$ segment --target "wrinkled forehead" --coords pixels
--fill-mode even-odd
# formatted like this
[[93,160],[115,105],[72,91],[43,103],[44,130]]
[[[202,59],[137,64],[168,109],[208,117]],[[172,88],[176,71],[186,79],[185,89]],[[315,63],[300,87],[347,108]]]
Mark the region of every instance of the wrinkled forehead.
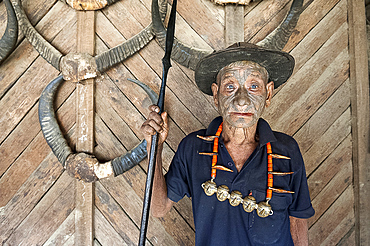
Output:
[[246,73],[247,74],[253,74],[259,77],[267,84],[268,80],[268,75],[269,77],[267,70],[262,66],[257,63],[250,61],[239,61],[228,64],[224,67],[218,72],[217,77],[217,83],[219,83],[221,79],[224,75],[230,74],[230,75],[234,74],[235,71],[238,70],[240,74]]

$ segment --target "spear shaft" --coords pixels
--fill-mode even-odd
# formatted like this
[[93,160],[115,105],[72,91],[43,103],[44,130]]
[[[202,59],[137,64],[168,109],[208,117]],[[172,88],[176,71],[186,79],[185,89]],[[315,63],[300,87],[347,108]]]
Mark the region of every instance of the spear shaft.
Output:
[[[155,169],[156,159],[158,143],[158,132],[152,136],[151,143],[149,158],[148,170],[145,190],[141,223],[139,243],[139,246],[144,246],[145,244],[149,215],[150,206],[152,191],[154,171]],[[170,60],[174,37],[176,12],[177,0],[173,0],[173,3],[167,29],[165,50],[165,54],[162,60],[163,67],[162,76],[162,80],[158,102],[157,104],[160,110],[159,114],[163,113],[164,104],[165,90],[168,72],[168,71],[171,66]]]

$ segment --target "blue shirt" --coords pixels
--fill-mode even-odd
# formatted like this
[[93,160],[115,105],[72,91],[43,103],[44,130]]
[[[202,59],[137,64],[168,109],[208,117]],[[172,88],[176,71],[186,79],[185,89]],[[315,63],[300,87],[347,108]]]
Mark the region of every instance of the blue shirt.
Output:
[[213,152],[213,141],[207,141],[197,138],[196,135],[207,136],[214,136],[223,118],[219,117],[212,122],[208,128],[190,134],[182,140],[166,175],[166,179],[169,199],[176,202],[185,196],[192,197],[193,214],[196,232],[196,245],[204,246],[209,245],[285,245],[293,245],[290,229],[289,215],[300,218],[308,218],[314,215],[314,210],[311,203],[308,189],[305,168],[299,148],[295,140],[291,137],[283,133],[272,131],[266,120],[260,119],[257,126],[257,133],[259,137],[259,144],[243,166],[239,173],[222,140],[222,133],[219,142],[217,164],[233,170],[233,172],[229,172],[217,170],[217,175],[214,181],[218,185],[225,185],[229,187],[230,192],[234,190],[240,191],[244,197],[251,193],[258,203],[266,200],[267,178],[267,155],[266,144],[270,141],[272,148],[272,153],[290,157],[290,160],[280,159],[273,159],[273,171],[288,172],[295,172],[290,175],[280,176],[274,175],[273,187],[296,192],[292,194],[285,194],[273,192],[272,197],[269,203],[273,211],[273,215],[263,218],[259,217],[255,210],[250,213],[245,212],[242,204],[235,207],[231,206],[228,200],[221,202],[217,200],[216,194],[208,197],[200,185],[211,178],[211,167],[212,157],[198,154],[201,152]]

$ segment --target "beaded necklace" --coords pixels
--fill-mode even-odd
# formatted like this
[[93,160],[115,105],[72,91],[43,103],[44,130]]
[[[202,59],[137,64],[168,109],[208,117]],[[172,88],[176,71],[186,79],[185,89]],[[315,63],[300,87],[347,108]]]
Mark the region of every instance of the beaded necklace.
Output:
[[266,200],[261,202],[257,204],[256,200],[251,194],[243,198],[241,192],[235,190],[229,193],[229,188],[225,185],[221,185],[217,187],[215,182],[216,174],[217,170],[221,170],[226,171],[233,172],[232,170],[221,165],[217,165],[218,147],[219,138],[222,131],[223,123],[221,123],[215,135],[216,136],[201,136],[197,135],[198,138],[208,141],[213,141],[213,153],[201,152],[198,154],[203,155],[212,156],[211,176],[211,180],[204,182],[201,186],[207,196],[211,196],[216,193],[217,199],[222,202],[229,198],[229,204],[235,207],[242,203],[245,211],[249,213],[256,209],[257,215],[261,217],[265,217],[273,215],[273,211],[269,202],[272,197],[272,192],[283,193],[294,193],[294,192],[276,188],[273,187],[273,175],[277,175],[282,176],[294,173],[292,172],[273,172],[273,158],[282,159],[291,159],[288,157],[272,153],[272,149],[269,141],[266,145],[268,158],[267,169],[267,180]]

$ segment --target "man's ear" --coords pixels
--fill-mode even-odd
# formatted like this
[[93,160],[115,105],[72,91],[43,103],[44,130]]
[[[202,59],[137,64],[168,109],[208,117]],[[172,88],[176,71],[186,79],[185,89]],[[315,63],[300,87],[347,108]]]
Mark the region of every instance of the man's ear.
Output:
[[273,94],[274,86],[274,82],[273,81],[269,82],[266,86],[267,94],[266,98],[266,102],[265,107],[268,107],[271,103],[272,96]]
[[218,105],[218,85],[216,83],[212,83],[211,87],[213,95],[214,102],[217,107]]

